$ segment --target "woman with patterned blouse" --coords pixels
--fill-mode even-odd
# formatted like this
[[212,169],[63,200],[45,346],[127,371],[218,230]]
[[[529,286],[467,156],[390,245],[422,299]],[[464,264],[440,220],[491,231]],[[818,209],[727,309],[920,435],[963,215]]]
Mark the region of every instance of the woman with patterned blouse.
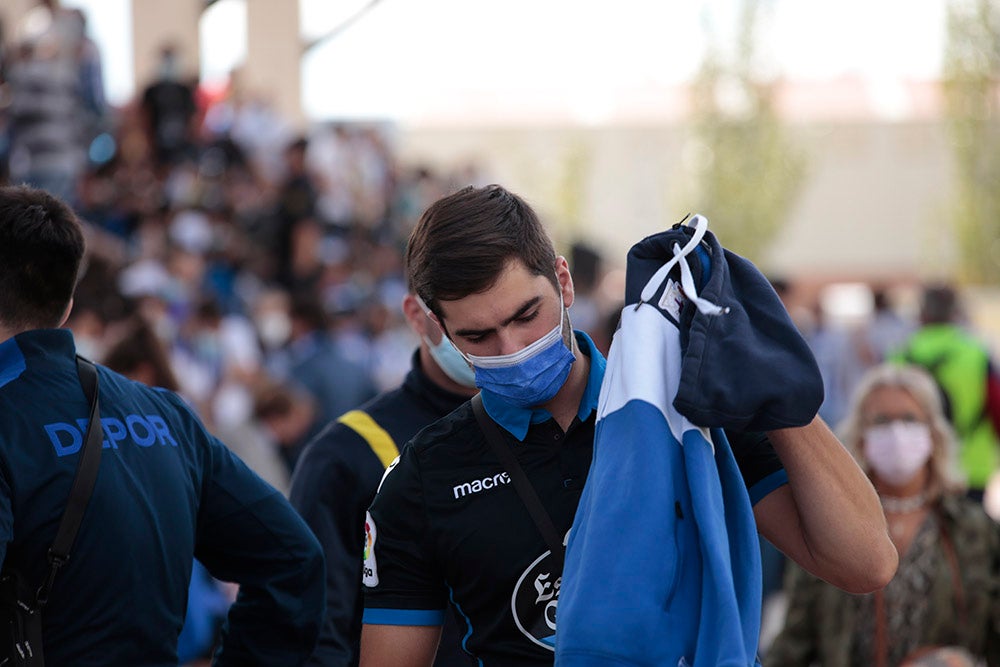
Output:
[[955,665],[1000,665],[1000,529],[977,502],[967,499],[957,465],[955,436],[944,415],[936,383],[922,370],[911,366],[885,365],[871,369],[858,385],[840,437],[870,477],[882,501],[891,537],[901,558],[896,576],[883,590],[865,596],[852,596],[792,566],[785,582],[789,605],[784,627],[765,656],[766,667],[821,665],[825,667],[905,667],[928,664]]

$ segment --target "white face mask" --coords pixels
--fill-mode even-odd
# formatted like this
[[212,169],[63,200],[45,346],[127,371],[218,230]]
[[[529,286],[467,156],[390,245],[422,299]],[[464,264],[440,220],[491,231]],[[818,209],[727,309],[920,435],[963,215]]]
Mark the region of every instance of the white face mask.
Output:
[[256,323],[258,333],[265,347],[269,349],[277,348],[284,344],[288,339],[291,333],[292,325],[290,317],[287,313],[279,311],[275,311],[262,314],[257,318]]
[[919,470],[924,467],[930,458],[933,446],[929,427],[923,423],[898,420],[870,427],[864,432],[864,455],[876,474],[887,483],[899,486],[911,481]]

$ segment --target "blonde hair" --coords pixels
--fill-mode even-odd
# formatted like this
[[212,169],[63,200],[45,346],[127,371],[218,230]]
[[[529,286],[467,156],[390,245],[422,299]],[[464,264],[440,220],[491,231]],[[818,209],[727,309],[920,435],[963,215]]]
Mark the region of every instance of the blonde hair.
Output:
[[932,450],[928,491],[933,499],[944,493],[964,492],[967,484],[958,464],[958,445],[954,431],[944,414],[939,388],[931,376],[923,369],[918,366],[886,363],[870,369],[859,382],[852,395],[846,418],[839,425],[838,432],[841,440],[867,474],[871,475],[870,467],[862,454],[862,443],[864,432],[862,420],[864,406],[875,391],[884,387],[900,389],[910,395],[927,415],[933,446]]

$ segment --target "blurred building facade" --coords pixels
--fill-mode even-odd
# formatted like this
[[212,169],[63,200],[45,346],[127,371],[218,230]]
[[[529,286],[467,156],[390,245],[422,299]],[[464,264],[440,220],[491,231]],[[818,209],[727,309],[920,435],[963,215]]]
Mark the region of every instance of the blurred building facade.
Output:
[[[902,285],[949,277],[958,261],[955,242],[940,221],[949,206],[953,176],[951,148],[942,116],[940,87],[932,82],[909,82],[893,92],[895,100],[904,100],[905,113],[886,109],[884,101],[864,80],[847,78],[823,83],[784,83],[778,95],[779,109],[795,122],[789,128],[807,156],[806,177],[786,220],[766,256],[757,259],[763,269],[815,289],[833,282],[873,282]],[[608,266],[622,265],[629,246],[641,237],[660,230],[692,211],[712,217],[711,203],[690,200],[689,161],[698,155],[689,121],[688,93],[682,86],[657,90],[626,90],[609,105],[618,111],[601,124],[583,123],[558,109],[543,110],[530,119],[516,105],[508,109],[491,96],[471,94],[467,104],[438,109],[436,115],[398,129],[395,148],[401,161],[451,168],[459,164],[476,165],[478,181],[502,181],[544,211],[564,249],[581,239],[605,250]],[[306,47],[300,35],[298,2],[287,0],[246,0],[248,57],[240,69],[240,86],[264,92],[282,117],[303,128],[307,120],[301,105],[301,60]],[[176,44],[190,76],[196,75],[199,58],[199,19],[213,0],[131,0],[135,83],[138,91],[155,76],[161,45]],[[5,0],[0,12],[7,34],[37,4],[37,0]]]

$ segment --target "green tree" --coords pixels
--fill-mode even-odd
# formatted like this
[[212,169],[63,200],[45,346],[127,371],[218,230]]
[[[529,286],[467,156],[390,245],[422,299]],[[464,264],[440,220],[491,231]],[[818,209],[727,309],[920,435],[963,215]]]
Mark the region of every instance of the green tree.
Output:
[[692,173],[694,188],[692,201],[698,202],[697,209],[710,219],[710,227],[726,247],[758,263],[786,217],[804,177],[806,161],[774,109],[774,83],[759,74],[757,46],[758,27],[763,3],[759,0],[745,0],[741,3],[735,50],[731,57],[725,59],[716,45],[708,48],[693,87],[694,137]]
[[947,38],[943,70],[943,78],[948,128],[954,155],[955,171],[954,198],[950,213],[956,233],[961,260],[958,267],[959,277],[965,281],[983,284],[1000,282],[1000,150],[1000,125],[998,121],[998,74],[1000,70],[1000,5],[994,0],[953,0],[948,5]]

